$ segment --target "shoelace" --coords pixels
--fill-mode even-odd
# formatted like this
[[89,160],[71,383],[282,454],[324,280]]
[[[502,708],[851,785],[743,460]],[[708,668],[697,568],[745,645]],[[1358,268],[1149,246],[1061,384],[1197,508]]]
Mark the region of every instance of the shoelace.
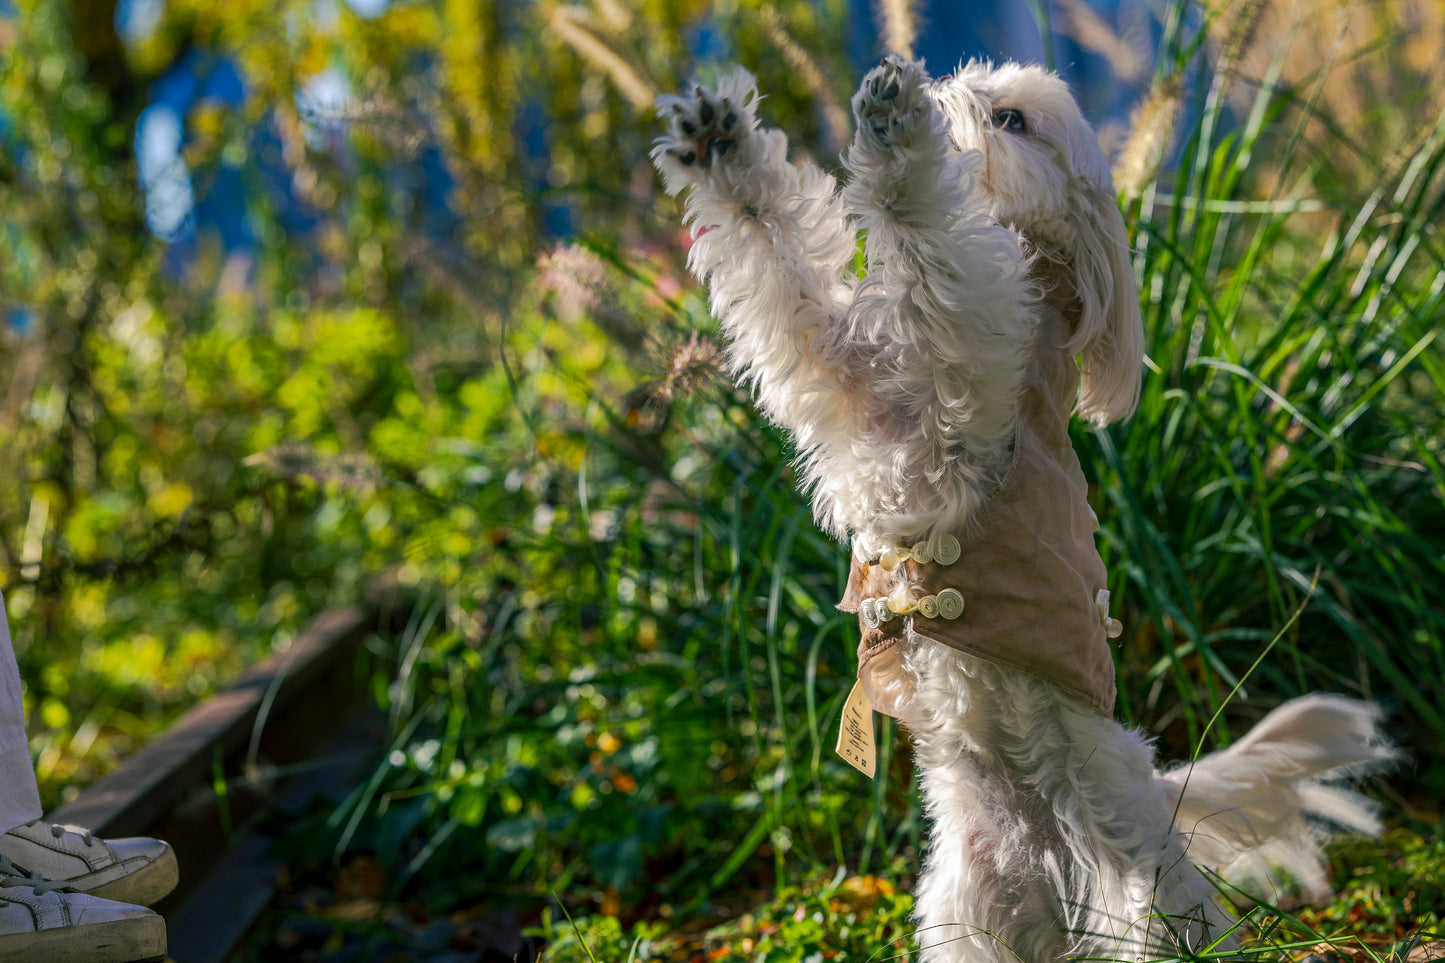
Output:
[[[95,844],[95,838],[89,830],[83,830],[78,827],[68,827],[56,824],[47,824],[53,837],[58,839],[63,837],[68,832],[73,832],[81,837],[85,846],[89,848]],[[38,819],[24,825],[28,828],[43,823]]]
[[0,889],[21,887],[30,888],[35,895],[43,895],[51,891],[67,889],[66,883],[46,880],[17,866],[4,856],[0,854]]

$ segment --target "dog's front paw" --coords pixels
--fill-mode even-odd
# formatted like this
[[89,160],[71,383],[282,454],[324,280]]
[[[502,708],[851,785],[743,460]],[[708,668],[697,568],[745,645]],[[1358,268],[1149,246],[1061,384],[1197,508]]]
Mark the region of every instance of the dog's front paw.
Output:
[[751,76],[744,71],[738,70],[721,80],[716,91],[697,84],[690,94],[661,96],[657,102],[657,113],[668,125],[668,133],[657,139],[651,155],[655,163],[668,179],[670,192],[675,192],[672,186],[697,180],[725,163],[737,162],[755,125],[752,108],[756,98],[756,89]]
[[885,149],[908,145],[926,126],[931,107],[924,90],[928,77],[921,63],[890,55],[866,75],[852,101],[859,145]]

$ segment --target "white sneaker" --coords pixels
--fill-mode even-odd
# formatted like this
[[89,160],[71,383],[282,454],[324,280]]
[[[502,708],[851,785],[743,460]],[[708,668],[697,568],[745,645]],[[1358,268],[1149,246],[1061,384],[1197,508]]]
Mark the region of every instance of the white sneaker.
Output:
[[30,963],[134,963],[164,959],[166,951],[165,923],[153,910],[66,890],[62,885],[37,879],[0,856],[0,960]]
[[79,827],[55,825],[37,819],[0,836],[0,854],[25,872],[46,880],[55,881],[80,892],[112,900],[148,906],[159,900],[174,888],[178,880],[177,862],[171,847],[163,841],[146,837],[135,837],[109,840],[101,839]]

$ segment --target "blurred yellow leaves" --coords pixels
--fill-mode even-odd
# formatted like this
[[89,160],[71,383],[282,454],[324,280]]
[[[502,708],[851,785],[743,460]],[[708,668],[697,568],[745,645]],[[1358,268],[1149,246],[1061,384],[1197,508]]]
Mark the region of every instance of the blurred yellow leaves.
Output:
[[185,481],[175,481],[162,484],[157,490],[151,493],[146,502],[146,506],[157,518],[168,519],[178,517],[192,502],[194,496],[191,488]]

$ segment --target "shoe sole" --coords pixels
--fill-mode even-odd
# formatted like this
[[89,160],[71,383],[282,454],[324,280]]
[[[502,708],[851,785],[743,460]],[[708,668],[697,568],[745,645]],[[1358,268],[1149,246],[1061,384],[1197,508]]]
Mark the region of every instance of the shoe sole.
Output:
[[150,963],[165,958],[167,943],[165,926],[162,917],[151,915],[127,918],[78,926],[71,926],[0,936],[0,960],[39,963]]
[[125,876],[92,889],[83,889],[73,881],[69,884],[74,888],[90,895],[136,905],[151,906],[172,891],[178,883],[178,864],[173,850],[168,846],[162,855],[146,866]]

